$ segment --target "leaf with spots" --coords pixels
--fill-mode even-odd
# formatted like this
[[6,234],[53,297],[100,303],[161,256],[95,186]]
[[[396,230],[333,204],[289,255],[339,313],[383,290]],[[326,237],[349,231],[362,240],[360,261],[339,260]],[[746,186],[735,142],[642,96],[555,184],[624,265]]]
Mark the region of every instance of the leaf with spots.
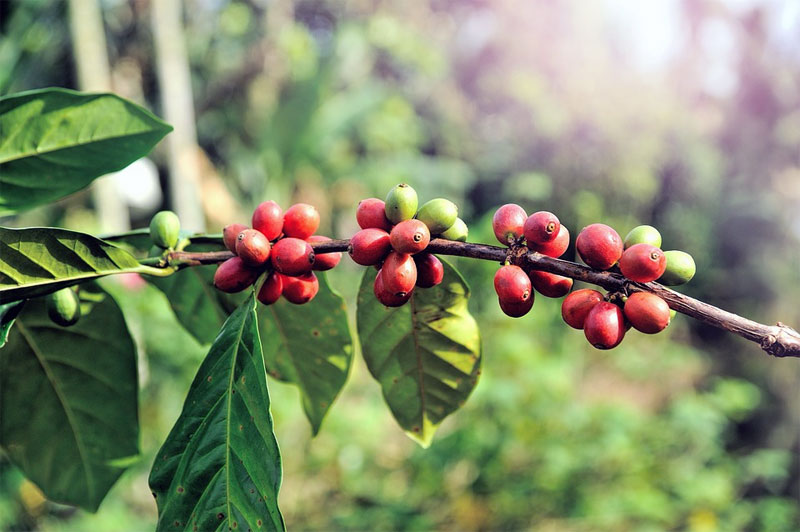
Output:
[[313,434],[317,434],[326,413],[344,385],[352,362],[353,344],[343,298],[331,288],[324,273],[318,272],[319,292],[311,302],[303,305],[292,304],[282,299],[273,305],[267,306],[260,305],[259,312],[264,356],[268,371],[274,378],[295,384],[300,390],[303,407],[311,425]]
[[75,325],[64,327],[54,324],[49,318],[42,298],[28,300],[17,318],[6,345],[0,351],[0,443],[8,456],[44,493],[49,499],[95,511],[112,485],[138,454],[137,373],[135,348],[121,312],[115,301],[97,286],[91,284],[80,287],[82,317]]
[[149,479],[159,509],[158,530],[284,530],[284,523],[277,504],[279,486],[281,481],[281,460],[273,429],[265,369],[258,332],[255,297],[251,294],[227,319],[198,371],[186,398],[182,412],[156,457]]
[[443,259],[444,277],[442,283],[432,288],[416,288],[408,303],[398,308],[384,307],[373,295],[374,270],[366,270],[360,286],[357,303],[357,326],[363,355],[370,372],[381,386],[384,398],[394,417],[406,433],[425,447],[429,445],[437,427],[445,417],[461,407],[477,383],[480,372],[481,349],[478,325],[467,309],[469,289],[461,275]]

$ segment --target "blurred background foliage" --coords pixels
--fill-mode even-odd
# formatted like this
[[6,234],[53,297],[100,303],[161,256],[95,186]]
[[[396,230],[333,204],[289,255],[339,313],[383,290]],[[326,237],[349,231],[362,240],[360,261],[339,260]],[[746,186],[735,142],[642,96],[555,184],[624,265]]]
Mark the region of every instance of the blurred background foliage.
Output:
[[[183,28],[171,37],[185,42],[192,90],[178,96],[192,100],[196,119],[196,182],[210,233],[233,221],[246,222],[253,206],[266,199],[310,202],[322,212],[324,235],[346,238],[356,230],[354,211],[359,198],[384,195],[394,183],[410,182],[424,200],[443,195],[455,201],[471,230],[470,240],[491,243],[490,216],[502,202],[554,211],[574,235],[586,224],[602,220],[624,234],[636,224],[651,223],[662,231],[665,249],[689,250],[698,262],[698,276],[681,291],[762,322],[800,323],[800,8],[793,0],[698,0],[521,2],[512,0],[416,0],[412,2],[349,0],[183,0]],[[395,425],[362,361],[357,359],[346,388],[313,441],[294,389],[271,380],[276,431],[286,466],[280,503],[290,528],[329,530],[395,529],[585,531],[606,530],[781,531],[800,530],[800,361],[770,359],[755,345],[678,315],[666,333],[651,338],[634,332],[613,352],[596,351],[559,320],[560,302],[539,297],[531,315],[515,321],[500,314],[491,285],[494,264],[457,261],[473,288],[472,309],[482,328],[485,359],[481,383],[465,407],[444,423],[429,450],[418,449]],[[142,458],[118,483],[95,515],[50,503],[6,461],[0,458],[0,525],[7,529],[78,530],[141,530],[153,527],[157,511],[145,481],[152,458],[176,418],[192,377],[206,350],[179,327],[161,293],[135,277],[105,282],[122,306],[140,349]],[[68,6],[63,0],[0,1],[0,94],[46,86],[78,87]],[[162,114],[164,81],[157,73],[150,0],[91,0],[101,7],[113,90]],[[144,227],[154,211],[177,202],[166,178],[171,170],[162,144],[148,163],[114,177],[134,227]],[[87,192],[4,221],[5,226],[56,225],[87,231],[105,229]],[[359,269],[346,259],[330,277],[353,308]]]

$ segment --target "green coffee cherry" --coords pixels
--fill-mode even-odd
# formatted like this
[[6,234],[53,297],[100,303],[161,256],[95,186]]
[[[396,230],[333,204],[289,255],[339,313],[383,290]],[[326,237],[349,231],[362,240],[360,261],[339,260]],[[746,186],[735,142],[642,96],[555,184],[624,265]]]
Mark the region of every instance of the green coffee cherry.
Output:
[[631,230],[624,239],[624,248],[626,249],[636,244],[643,243],[651,245],[659,248],[661,247],[662,239],[661,235],[657,229],[648,225],[640,225]]
[[164,253],[164,249],[159,246],[155,245],[151,246],[148,252],[148,257],[160,257]]
[[442,198],[437,198],[427,202],[420,207],[415,217],[427,225],[432,235],[440,234],[447,230],[455,223],[458,213],[458,209],[456,205],[449,200]]
[[666,269],[664,273],[657,281],[668,286],[680,285],[686,283],[692,279],[696,272],[696,265],[691,255],[683,251],[676,250],[664,251],[666,259]]
[[390,190],[385,201],[385,213],[388,220],[395,224],[405,220],[413,218],[417,211],[418,203],[418,198],[415,190],[409,184],[398,184]]
[[180,226],[180,222],[178,217],[173,211],[160,211],[153,216],[150,223],[150,237],[154,244],[163,248],[173,248],[177,243],[179,238]]
[[55,323],[65,327],[73,325],[77,322],[81,315],[80,306],[80,302],[76,293],[70,288],[65,288],[48,295],[46,299],[46,306],[49,317]]
[[677,311],[673,309],[670,309],[669,313],[670,317],[670,323],[677,315]]
[[465,242],[467,240],[468,232],[468,228],[465,222],[460,218],[456,218],[456,219],[452,226],[443,232],[438,236],[449,240]]

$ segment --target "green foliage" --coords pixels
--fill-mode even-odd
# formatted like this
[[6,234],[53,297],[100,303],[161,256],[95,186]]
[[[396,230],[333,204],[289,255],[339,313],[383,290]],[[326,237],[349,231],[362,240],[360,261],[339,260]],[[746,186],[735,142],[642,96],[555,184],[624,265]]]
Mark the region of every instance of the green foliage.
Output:
[[2,348],[7,342],[9,332],[16,318],[24,304],[24,300],[21,300],[0,305],[0,348]]
[[226,321],[198,371],[187,396],[182,413],[157,456],[149,479],[159,508],[158,530],[199,528],[204,531],[222,527],[248,529],[284,530],[283,520],[277,505],[278,491],[281,479],[280,455],[273,431],[265,369],[258,332],[255,296],[251,295]]
[[101,175],[121,169],[149,152],[172,128],[146,110],[113,94],[85,94],[65,89],[49,88],[25,92],[0,98],[0,201],[0,215],[27,209],[59,199],[83,188]]
[[51,321],[41,298],[28,301],[17,319],[6,346],[0,350],[0,443],[14,463],[53,500],[96,510],[110,488],[138,453],[137,383],[136,352],[122,314],[113,299],[95,285],[84,285],[81,290],[83,319],[70,328],[59,327]]
[[322,421],[333,402],[344,386],[352,362],[353,346],[343,298],[331,288],[324,273],[318,272],[319,292],[310,303],[302,305],[294,305],[282,299],[270,306],[258,306],[264,357],[268,373],[276,379],[295,384],[300,391],[303,407],[315,435],[319,432]]
[[462,406],[476,385],[480,373],[481,353],[480,336],[477,324],[467,309],[469,289],[461,275],[443,259],[444,278],[441,284],[428,289],[416,289],[408,303],[398,308],[384,307],[373,295],[374,272],[368,268],[364,273],[358,295],[357,319],[358,331],[364,358],[373,377],[380,383],[385,400],[395,418],[406,433],[425,447],[430,446],[435,430],[444,418]]

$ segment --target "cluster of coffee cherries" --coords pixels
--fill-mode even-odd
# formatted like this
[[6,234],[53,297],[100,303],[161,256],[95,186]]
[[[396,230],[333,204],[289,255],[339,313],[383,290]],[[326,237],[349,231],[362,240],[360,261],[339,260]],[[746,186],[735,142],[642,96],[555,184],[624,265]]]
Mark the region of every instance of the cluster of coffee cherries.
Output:
[[407,184],[398,184],[390,190],[385,201],[375,198],[365,199],[359,202],[356,213],[357,223],[361,229],[351,238],[348,252],[355,263],[366,266],[375,266],[378,270],[374,283],[374,295],[384,305],[390,307],[400,307],[409,300],[415,287],[429,288],[443,282],[443,265],[436,256],[425,251],[433,236],[460,241],[466,241],[468,230],[466,225],[458,216],[457,206],[447,199],[437,198],[429,201],[418,208],[418,197],[416,191]]
[[341,253],[315,254],[310,244],[330,240],[326,236],[315,235],[320,223],[320,217],[316,207],[302,203],[294,204],[284,212],[275,201],[265,201],[257,206],[252,215],[252,228],[235,222],[223,228],[223,240],[226,247],[236,255],[219,265],[214,277],[214,284],[219,290],[229,293],[239,292],[254,284],[260,277],[264,279],[257,292],[257,299],[266,306],[274,303],[282,296],[288,301],[295,304],[307,303],[315,297],[319,289],[318,279],[312,270],[323,271],[336,267],[341,257]]
[[[528,216],[524,209],[516,204],[505,204],[498,209],[493,216],[492,225],[494,233],[499,242],[508,246],[516,246],[525,243],[527,249],[555,258],[562,256],[569,246],[570,235],[568,230],[553,213],[546,211],[539,211]],[[536,270],[526,271],[514,264],[505,264],[495,273],[494,284],[500,307],[505,314],[512,317],[522,317],[530,311],[534,302],[534,289],[544,296],[555,298],[564,297],[571,289],[574,282],[571,278]]]
[[[604,224],[591,224],[583,229],[576,239],[576,249],[583,262],[596,269],[609,270],[616,265],[620,273],[630,280],[641,283],[655,281],[672,286],[686,283],[695,275],[696,267],[693,258],[688,253],[679,250],[661,251],[661,234],[654,227],[646,225],[639,226],[630,231],[624,241],[614,229]],[[581,289],[570,293],[562,302],[562,317],[567,324],[574,328],[583,330],[588,341],[597,349],[610,349],[619,345],[628,329],[632,326],[641,333],[654,334],[664,330],[669,324],[674,312],[662,298],[650,292],[638,291],[629,295],[617,294],[604,295],[599,291],[591,289]]]

